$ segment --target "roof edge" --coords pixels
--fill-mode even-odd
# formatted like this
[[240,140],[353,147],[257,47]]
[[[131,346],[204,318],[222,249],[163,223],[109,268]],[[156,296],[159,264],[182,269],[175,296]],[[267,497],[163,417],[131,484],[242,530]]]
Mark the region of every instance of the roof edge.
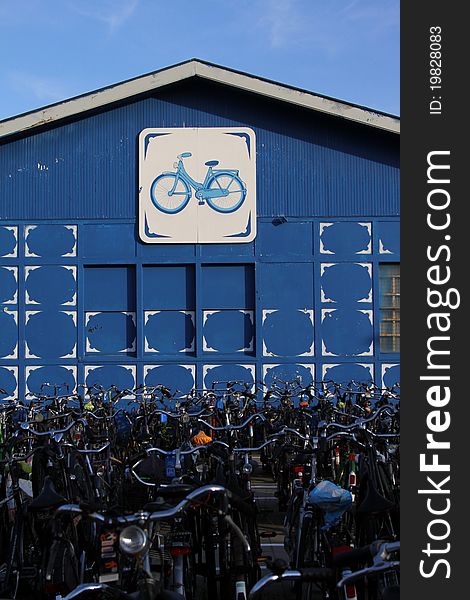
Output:
[[196,76],[278,100],[394,133],[400,133],[400,121],[397,117],[317,94],[223,67],[196,59],[192,59],[169,67],[60,102],[0,122],[0,139],[15,134],[25,132],[108,105]]

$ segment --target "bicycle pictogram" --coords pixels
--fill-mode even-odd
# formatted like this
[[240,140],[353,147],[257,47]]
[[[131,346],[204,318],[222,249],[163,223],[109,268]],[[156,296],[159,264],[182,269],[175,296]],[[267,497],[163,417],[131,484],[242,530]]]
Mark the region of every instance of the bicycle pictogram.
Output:
[[244,202],[247,192],[245,183],[241,180],[238,170],[226,169],[214,169],[220,162],[216,160],[209,160],[205,164],[208,168],[203,182],[198,182],[189,175],[184,167],[183,160],[192,156],[191,152],[183,152],[177,156],[178,162],[174,162],[175,172],[163,172],[155,178],[150,188],[150,195],[152,202],[157,209],[167,214],[175,214],[181,212],[188,204],[192,195],[192,187],[195,191],[195,197],[200,205],[206,204],[211,208],[220,213],[232,213],[239,209]]

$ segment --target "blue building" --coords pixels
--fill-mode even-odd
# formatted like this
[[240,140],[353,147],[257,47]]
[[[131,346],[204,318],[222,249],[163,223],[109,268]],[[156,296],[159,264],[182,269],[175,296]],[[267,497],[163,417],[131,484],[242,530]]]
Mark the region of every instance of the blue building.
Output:
[[[396,117],[196,60],[191,61],[0,122],[0,386],[5,392],[0,399],[51,389],[43,385],[114,384],[122,388],[163,383],[183,391],[225,380],[272,381],[273,375],[282,379],[368,381],[392,386],[399,378],[399,121]],[[178,241],[178,231],[169,242],[143,236],[140,226],[142,179],[142,132],[155,130],[154,136],[197,130],[203,138],[212,127],[237,137],[252,161],[257,192],[251,196],[256,217],[235,240]],[[190,208],[205,202],[188,195],[190,184],[178,181]],[[154,218],[173,224],[171,210],[161,209]],[[235,213],[219,215],[210,213],[228,223]],[[216,161],[203,169],[217,171]],[[205,187],[214,189],[217,177]]]

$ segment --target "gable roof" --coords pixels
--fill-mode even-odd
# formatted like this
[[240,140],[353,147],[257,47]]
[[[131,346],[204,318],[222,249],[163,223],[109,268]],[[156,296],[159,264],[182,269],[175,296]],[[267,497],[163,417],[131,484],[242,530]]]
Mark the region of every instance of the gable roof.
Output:
[[44,107],[0,122],[0,138],[14,134],[24,132],[96,109],[101,108],[192,77],[199,77],[278,100],[394,133],[399,133],[400,122],[398,117],[307,91],[196,59],[187,61],[138,77]]

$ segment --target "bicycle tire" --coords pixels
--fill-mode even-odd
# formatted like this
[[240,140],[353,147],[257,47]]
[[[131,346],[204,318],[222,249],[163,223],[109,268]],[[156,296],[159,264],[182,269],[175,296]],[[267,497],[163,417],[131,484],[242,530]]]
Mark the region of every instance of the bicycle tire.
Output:
[[78,567],[78,562],[72,544],[64,540],[55,540],[52,545],[47,563],[46,572],[46,580],[52,587],[61,586],[63,593],[69,593],[79,584]]
[[[321,522],[321,515],[315,511],[307,511],[302,522],[299,540],[299,546],[296,559],[297,564],[296,568],[300,569],[312,567],[318,567],[322,568],[326,567],[326,554],[322,548],[322,538],[320,530]],[[296,586],[296,595],[299,600],[310,600],[314,593],[321,594],[322,598],[327,598],[332,599],[336,596],[331,595],[331,589],[314,582],[305,582]]]
[[229,172],[219,171],[209,180],[207,187],[210,189],[218,188],[223,189],[228,189],[228,195],[216,198],[208,197],[207,202],[210,207],[217,212],[222,213],[232,213],[239,209],[245,200],[246,194],[246,188],[239,176]]
[[[68,468],[70,472],[75,478],[70,480],[72,495],[71,502],[83,502],[90,505],[96,504],[95,494],[92,481],[81,456],[75,453],[70,453],[68,458],[69,462]],[[77,526],[78,535],[87,548],[91,546],[96,536],[96,525],[93,521],[86,519],[82,519]]]
[[[20,570],[21,566],[22,552],[19,545],[22,543],[23,523],[23,518],[21,515],[17,515],[10,533],[8,551],[8,558],[6,564],[6,569],[2,592],[6,592],[9,593],[13,591],[10,588],[11,578],[12,572],[16,569]],[[16,589],[12,595],[16,597]],[[15,584],[18,585],[19,581]]]
[[[0,508],[0,540],[5,540],[9,538],[11,528],[9,520],[8,511],[8,503],[4,503]],[[6,483],[6,474],[2,473],[0,476],[0,495],[1,499],[6,498],[7,494]],[[0,546],[0,565],[3,565],[8,558],[8,546],[2,543]]]
[[203,533],[202,546],[204,550],[203,560],[201,562],[205,567],[204,573],[207,587],[208,598],[218,598],[217,571],[216,549],[217,543],[217,536],[214,525],[209,517],[205,516],[202,522],[202,529]]
[[176,214],[182,211],[187,205],[191,196],[191,191],[188,185],[181,177],[176,184],[175,190],[170,196],[170,192],[175,185],[176,173],[166,172],[157,176],[151,185],[150,190],[150,197],[154,206],[163,213],[168,214]]

